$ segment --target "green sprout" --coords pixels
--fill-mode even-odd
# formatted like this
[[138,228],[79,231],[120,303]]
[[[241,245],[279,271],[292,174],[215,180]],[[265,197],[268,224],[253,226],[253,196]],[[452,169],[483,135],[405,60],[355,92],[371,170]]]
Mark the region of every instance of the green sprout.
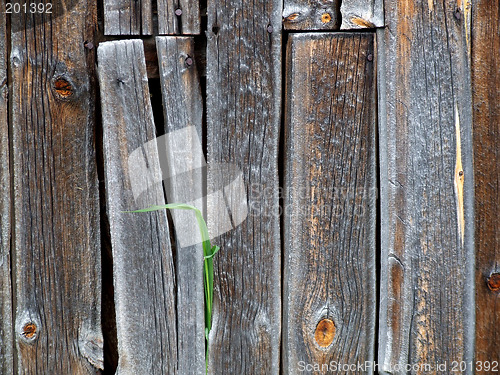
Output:
[[212,316],[213,290],[213,281],[214,277],[213,268],[213,257],[220,249],[220,247],[211,244],[206,223],[200,210],[193,206],[186,204],[182,204],[172,203],[174,204],[156,205],[144,209],[127,212],[148,212],[166,209],[174,209],[191,210],[195,213],[201,235],[204,258],[204,283],[205,305],[205,328],[206,350],[206,373],[208,373],[208,362],[209,334],[211,330]]

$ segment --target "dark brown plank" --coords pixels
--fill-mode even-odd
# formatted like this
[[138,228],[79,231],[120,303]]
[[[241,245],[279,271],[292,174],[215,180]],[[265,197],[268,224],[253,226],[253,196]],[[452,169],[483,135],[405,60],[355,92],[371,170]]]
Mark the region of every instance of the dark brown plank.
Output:
[[[452,362],[471,361],[473,357],[474,317],[474,269],[474,243],[471,94],[468,43],[470,39],[470,15],[467,8],[457,10],[457,2],[453,0],[423,2],[419,4],[397,0],[385,1],[386,29],[378,32],[379,58],[379,108],[381,179],[381,287],[379,349],[379,361],[384,372],[408,364],[423,367],[422,372],[445,374],[458,372],[452,370]],[[446,363],[448,370],[425,370],[424,366]]]
[[[203,105],[198,75],[194,60],[194,37],[158,37],[156,41],[158,54],[165,123],[165,135],[158,145],[161,159],[165,161],[164,166],[166,174],[165,185],[166,195],[168,203],[188,203],[204,211],[204,203],[203,196],[205,159],[202,147],[202,127]],[[203,250],[199,236],[199,229],[193,212],[180,210],[171,211],[175,227],[177,250],[176,262],[179,359],[178,369],[180,374],[205,375],[205,333],[203,267]]]
[[[0,17],[0,374],[10,374],[14,372],[13,365],[12,306],[11,261],[11,201],[10,192],[11,186],[9,162],[8,96],[7,75],[7,50],[6,27],[6,17]],[[5,2],[0,3],[0,11],[3,15],[5,11]]]
[[152,9],[152,0],[104,0],[104,31],[105,35],[151,35],[153,32]]
[[372,28],[384,26],[383,0],[334,0],[330,1],[314,0],[284,0],[283,20],[285,29],[290,30],[326,30],[355,29]]
[[94,53],[84,47],[84,40],[93,40],[95,29],[92,23],[96,18],[97,7],[95,0],[82,0],[75,5],[71,12],[64,12],[60,3],[54,1],[52,12],[60,17],[50,18],[46,15],[12,14],[10,67],[12,80],[11,114],[12,126],[15,227],[15,334],[17,345],[17,372],[21,374],[97,374],[103,365],[100,307],[101,283],[98,191],[94,145],[95,109]]
[[[302,33],[290,35],[287,48],[287,83],[285,133],[284,250],[284,301],[283,356],[284,374],[316,373],[327,374],[337,373],[366,374],[366,371],[339,371],[329,365],[335,361],[346,364],[373,362],[376,300],[375,260],[376,184],[375,151],[376,90],[374,68],[374,34]],[[320,370],[306,369],[303,364],[317,365]]]
[[150,213],[128,213],[123,211],[144,208],[165,203],[161,181],[161,174],[155,137],[155,128],[149,94],[143,45],[141,39],[101,43],[98,49],[98,67],[102,109],[106,199],[112,245],[118,349],[118,374],[175,374],[177,365],[177,343],[175,303],[175,281],[166,212],[162,210]]
[[476,240],[476,337],[475,360],[484,364],[482,370],[477,366],[477,374],[488,374],[487,362],[500,361],[500,206],[498,202],[500,195],[500,54],[500,29],[498,25],[500,10],[500,2],[480,0],[475,3],[473,12],[472,69],[474,140]]
[[176,34],[191,35],[195,35],[200,34],[200,4],[199,0],[158,0],[158,26],[160,35],[172,35]]
[[281,87],[281,24],[282,2],[274,0],[232,0],[224,3],[213,1],[208,4],[207,88],[207,151],[209,165],[220,163],[231,163],[242,171],[247,195],[222,184],[222,178],[230,174],[220,170],[208,175],[208,191],[214,192],[224,188],[224,198],[207,202],[207,217],[209,226],[214,230],[223,224],[221,210],[227,206],[231,207],[233,217],[242,218],[248,201],[248,218],[235,229],[216,238],[213,242],[222,246],[214,261],[216,272],[213,328],[210,336],[209,373],[260,374],[271,375],[279,373],[280,313],[280,259],[277,157],[280,117]]

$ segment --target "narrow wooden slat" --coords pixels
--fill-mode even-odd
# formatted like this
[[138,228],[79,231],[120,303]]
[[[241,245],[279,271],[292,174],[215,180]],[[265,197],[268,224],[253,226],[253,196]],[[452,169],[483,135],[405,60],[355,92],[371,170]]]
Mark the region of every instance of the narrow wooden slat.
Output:
[[[283,365],[285,374],[313,373],[303,365],[318,366],[320,374],[347,373],[335,369],[333,362],[355,364],[373,361],[374,344],[376,287],[375,272],[376,173],[375,168],[375,122],[376,116],[374,60],[374,34],[302,33],[290,35],[287,48],[287,83],[285,134],[284,249],[285,264],[284,269]],[[364,374],[368,371],[348,370],[349,374]]]
[[[279,373],[280,314],[281,302],[278,183],[277,168],[277,155],[280,119],[281,85],[281,22],[282,2],[274,0],[232,0],[225,3],[214,1],[208,2],[207,91],[207,144],[208,164],[232,163],[242,171],[247,195],[243,197],[238,190],[232,197],[231,188],[224,189],[225,199],[207,202],[207,218],[210,228],[217,228],[223,219],[220,211],[227,206],[243,211],[242,205],[248,202],[248,218],[235,229],[213,240],[222,247],[214,261],[215,273],[214,318],[209,351],[209,373],[260,374],[271,375]],[[219,176],[225,174],[208,172],[208,192],[221,188]]]
[[[98,68],[102,107],[106,197],[113,257],[117,335],[119,360],[117,374],[175,374],[177,365],[175,294],[175,282],[166,212],[162,210],[151,213],[128,213],[123,211],[144,208],[157,204],[164,204],[158,155],[155,139],[155,129],[149,95],[143,46],[140,39],[102,43],[98,49]],[[134,186],[142,187],[141,194],[137,194]],[[139,158],[131,157],[139,154]]]
[[200,15],[200,4],[199,0],[158,0],[158,19],[159,35],[166,35],[180,34],[189,35],[195,35],[200,34],[200,24],[201,20]]
[[[473,205],[472,127],[469,56],[470,30],[470,16],[467,5],[457,11],[457,1],[451,0],[416,3],[391,0],[385,3],[387,29],[379,31],[379,79],[381,187],[381,281],[379,361],[385,372],[407,364],[421,367],[421,373],[451,373],[452,361],[471,361],[473,355],[474,321],[474,228]],[[448,370],[426,370],[425,366],[446,363]],[[393,373],[407,373],[401,369]],[[468,367],[466,374],[472,373]]]
[[[203,199],[204,173],[202,168],[205,163],[202,146],[202,127],[203,105],[198,75],[194,61],[194,39],[189,37],[157,37],[157,44],[165,123],[165,140],[159,143],[159,147],[166,146],[160,151],[160,158],[164,152],[168,177],[165,186],[168,203],[189,203],[204,211]],[[203,269],[203,251],[201,243],[195,244],[191,239],[198,237],[199,229],[192,211],[173,210],[172,214],[176,230],[177,242],[176,272],[177,280],[177,312],[179,355],[179,365],[178,369],[180,374],[205,375],[205,331]]]
[[105,35],[151,35],[153,32],[152,9],[152,0],[104,0],[104,31]]
[[[10,252],[11,244],[11,205],[10,192],[11,186],[9,165],[8,114],[7,58],[6,17],[0,17],[0,374],[11,374],[14,372],[13,367],[13,354],[12,301],[11,266],[11,256]],[[5,2],[0,3],[0,12],[5,13]]]
[[495,360],[500,361],[500,226],[500,206],[498,202],[500,195],[500,52],[500,29],[498,25],[498,17],[500,10],[500,3],[481,0],[474,4],[475,9],[473,13],[472,68],[474,135],[475,195],[476,233],[476,337],[475,360],[484,365],[482,371],[477,366],[477,374],[488,374],[487,363]]
[[103,365],[101,322],[101,283],[98,191],[94,145],[95,107],[94,52],[86,49],[82,42],[94,39],[95,28],[92,24],[96,17],[97,7],[94,0],[81,0],[67,13],[62,10],[63,4],[53,2],[53,12],[60,15],[55,18],[39,15],[12,14],[10,67],[12,80],[11,113],[12,127],[15,227],[15,312],[15,337],[17,344],[17,373],[22,374],[97,374]]
[[384,21],[383,0],[336,0],[330,1],[308,0],[284,0],[284,5],[283,20],[285,29],[290,30],[326,30],[355,29],[372,28],[384,26]]

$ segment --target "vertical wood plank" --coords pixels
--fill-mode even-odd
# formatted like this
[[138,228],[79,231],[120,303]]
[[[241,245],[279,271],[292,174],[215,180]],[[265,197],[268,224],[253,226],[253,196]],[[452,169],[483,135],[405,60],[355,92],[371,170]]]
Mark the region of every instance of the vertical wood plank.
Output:
[[[165,186],[168,203],[189,203],[204,211],[203,196],[205,159],[202,147],[202,127],[203,105],[198,75],[194,61],[194,39],[190,37],[157,37],[157,46],[165,123],[165,142],[159,142],[160,160],[164,154],[166,173]],[[199,229],[192,211],[172,210],[172,214],[176,231],[177,241],[176,273],[177,281],[177,312],[179,355],[179,374],[205,374],[205,328],[203,272],[203,247],[191,239],[199,237]]]
[[[471,93],[469,60],[470,26],[469,4],[451,0],[421,2],[390,0],[385,3],[387,29],[379,32],[380,58],[379,80],[381,179],[381,246],[382,252],[379,351],[379,361],[384,371],[394,370],[396,366],[415,365],[427,373],[447,373],[442,371],[425,369],[425,365],[446,364],[449,372],[453,361],[471,361],[473,357],[474,319],[474,244]],[[407,373],[402,369],[393,373]],[[471,373],[470,366],[464,373]]]
[[[374,60],[374,34],[304,33],[290,35],[287,48],[287,83],[285,132],[284,251],[284,309],[283,356],[284,374],[304,374],[303,363],[315,367],[315,374],[345,373],[330,366],[334,363],[355,364],[373,360],[374,344],[376,292],[375,266],[376,179],[375,162],[375,122],[376,116]],[[366,373],[370,371],[350,370],[349,374]]]
[[308,0],[284,0],[284,7],[283,16],[284,28],[288,30],[324,30],[355,29],[372,28],[384,26],[384,19],[383,0],[334,0],[330,1]]
[[95,0],[82,0],[70,9],[62,10],[62,4],[54,2],[52,11],[59,16],[12,14],[10,67],[12,76],[12,97],[11,112],[12,126],[15,227],[15,268],[16,312],[15,337],[17,344],[17,370],[19,374],[97,374],[103,365],[101,322],[101,285],[98,193],[94,145],[95,109],[94,54],[84,47],[84,40],[93,40],[97,8]]
[[[166,212],[162,210],[150,213],[128,213],[123,211],[139,209],[165,203],[163,193],[153,117],[149,94],[143,46],[141,39],[101,43],[98,49],[98,68],[102,108],[106,198],[113,256],[116,320],[119,359],[117,374],[175,374],[177,365],[177,343],[175,301],[175,281]],[[133,190],[136,185],[144,189],[140,195]],[[138,151],[140,158],[131,159]]]
[[151,35],[153,32],[152,9],[152,0],[104,0],[104,31],[105,35]]
[[[5,374],[10,374],[14,373],[13,364],[13,355],[12,300],[11,266],[11,189],[9,152],[8,105],[7,58],[6,17],[0,17],[0,373]],[[5,2],[0,3],[0,11],[3,15],[5,11]]]
[[[214,313],[209,352],[209,373],[261,374],[270,375],[279,374],[279,355],[281,302],[278,182],[277,163],[281,93],[281,22],[282,2],[278,0],[258,0],[251,2],[240,0],[232,0],[227,2],[213,1],[208,2],[207,91],[207,158],[209,164],[231,163],[243,172],[247,198],[237,194],[225,197],[226,201],[213,200],[207,203],[207,218],[210,228],[217,228],[223,218],[220,214],[223,207],[237,205],[242,200],[248,203],[248,218],[235,229],[216,238],[213,242],[222,246],[214,261],[215,275]],[[220,188],[219,173],[208,173],[207,191],[215,191]]]
[[200,12],[200,4],[199,0],[158,0],[158,19],[159,35],[171,35],[175,34],[192,35],[200,34],[200,25],[201,21]]
[[[482,364],[500,359],[500,240],[500,206],[498,202],[500,195],[500,52],[500,29],[498,25],[498,16],[500,12],[500,3],[481,0],[475,3],[473,11],[472,69],[474,140],[476,237],[476,337],[475,360]],[[477,374],[488,374],[487,368],[483,367],[482,372],[478,366]]]

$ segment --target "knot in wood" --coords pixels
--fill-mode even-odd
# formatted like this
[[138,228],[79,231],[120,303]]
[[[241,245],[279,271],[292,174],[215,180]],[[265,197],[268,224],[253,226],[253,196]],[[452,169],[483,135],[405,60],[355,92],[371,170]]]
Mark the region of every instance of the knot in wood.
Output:
[[330,22],[331,20],[332,19],[330,14],[328,13],[324,13],[321,17],[321,21],[325,24]]
[[500,273],[492,273],[488,279],[487,283],[490,290],[496,292],[500,291]]
[[37,328],[36,324],[32,322],[29,322],[24,325],[22,330],[22,334],[26,339],[30,340],[30,341],[35,339],[37,334]]
[[73,95],[74,91],[74,90],[70,82],[69,82],[65,79],[62,77],[58,77],[54,82],[54,88],[56,92],[60,97],[64,98],[68,98]]
[[335,325],[333,321],[329,319],[322,319],[318,324],[316,328],[315,335],[315,339],[320,347],[326,347],[330,346],[333,341],[335,335],[336,329]]

